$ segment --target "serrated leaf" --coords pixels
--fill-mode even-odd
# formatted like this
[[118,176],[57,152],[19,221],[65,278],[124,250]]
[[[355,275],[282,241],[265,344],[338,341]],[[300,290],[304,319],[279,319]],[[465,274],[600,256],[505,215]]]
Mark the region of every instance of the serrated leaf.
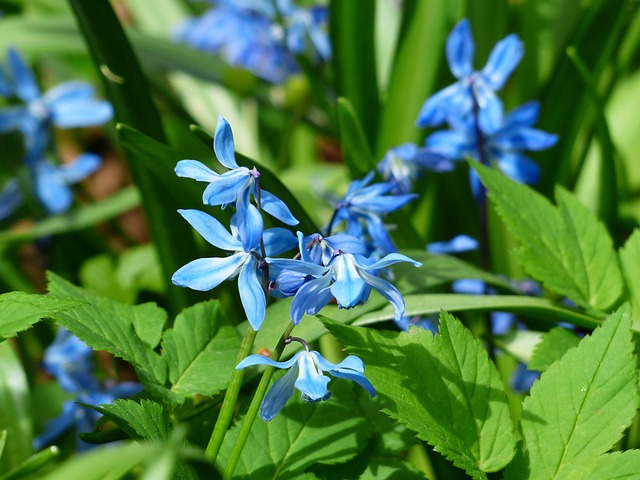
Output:
[[628,239],[619,252],[620,263],[625,281],[629,300],[632,307],[632,319],[640,320],[640,230],[636,229]]
[[161,405],[153,401],[142,399],[139,403],[133,400],[119,399],[110,404],[105,404],[93,408],[103,414],[110,418],[132,438],[141,438],[151,440],[168,440],[171,426],[169,417],[167,413]]
[[2,313],[0,320],[0,342],[4,340],[15,336],[19,332],[27,329],[43,318],[50,317],[57,313],[74,308],[85,303],[81,300],[65,298],[60,298],[50,295],[31,294],[23,292],[11,292],[0,295],[0,310]]
[[404,424],[460,468],[476,479],[487,479],[485,472],[499,471],[511,460],[515,451],[515,436],[507,399],[500,376],[482,344],[458,321],[448,313],[442,312],[440,318],[440,334],[435,336],[425,330],[411,329],[409,333],[380,331],[340,325],[334,322],[327,322],[326,326],[351,352],[361,357],[366,364],[366,374],[380,395],[388,398],[392,406],[384,411]]
[[637,378],[628,305],[624,305],[589,336],[585,337],[576,348],[569,351],[558,361],[549,367],[532,389],[530,395],[524,400],[521,427],[524,445],[507,471],[506,479],[534,479],[543,478],[570,479],[581,478],[578,472],[593,472],[599,456],[610,450],[633,420],[638,406]]
[[240,338],[235,328],[223,314],[217,301],[209,301],[197,304],[184,310],[176,318],[173,328],[164,332],[162,344],[163,357],[166,361],[169,371],[169,379],[172,384],[171,390],[179,399],[198,394],[211,396],[225,389],[235,368],[237,355],[240,345]]
[[628,450],[628,451],[608,453],[597,458],[594,465],[585,466],[582,470],[578,470],[575,478],[589,478],[595,471],[599,480],[636,480],[640,479],[640,450]]
[[555,327],[543,335],[540,341],[536,346],[533,352],[528,368],[534,370],[544,371],[552,364],[559,359],[569,350],[579,344],[580,338],[572,332],[562,327]]
[[[354,457],[365,445],[370,435],[368,424],[364,417],[360,415],[353,397],[353,388],[361,388],[335,378],[330,386],[333,396],[327,401],[313,404],[304,402],[297,390],[284,408],[273,420],[266,422],[258,417],[253,425],[235,472],[234,478],[241,479],[266,478],[288,478],[315,463],[340,463]],[[227,433],[217,460],[217,466],[224,468],[239,431],[239,426],[235,426]]]
[[560,187],[555,190],[558,207],[554,207],[548,200],[528,187],[517,183],[497,172],[474,162],[473,167],[478,173],[498,211],[509,228],[522,245],[515,253],[518,260],[533,277],[542,282],[549,289],[566,296],[580,305],[605,311],[617,301],[622,293],[623,281],[611,238],[602,223],[570,193]]
[[162,385],[166,379],[166,366],[164,361],[137,333],[136,325],[147,325],[151,324],[164,325],[167,317],[166,312],[155,304],[149,303],[134,306],[122,304],[102,296],[91,293],[66,281],[52,272],[48,272],[48,288],[52,295],[84,302],[79,306],[72,309],[55,313],[51,315],[56,321],[72,332],[88,345],[97,350],[105,350],[132,363],[144,383],[150,382]]

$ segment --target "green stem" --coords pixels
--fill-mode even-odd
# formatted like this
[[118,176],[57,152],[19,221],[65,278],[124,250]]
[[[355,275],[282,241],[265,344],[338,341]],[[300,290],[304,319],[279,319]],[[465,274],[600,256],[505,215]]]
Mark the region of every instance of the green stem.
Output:
[[[232,419],[236,404],[237,399],[242,383],[244,376],[244,370],[234,370],[227,390],[224,398],[220,413],[217,420],[205,452],[205,458],[212,463],[214,463]],[[238,355],[236,364],[250,354],[257,332],[253,328],[249,326],[243,338]]]
[[[275,369],[274,367],[267,367],[264,372],[242,424],[238,437],[232,451],[224,472],[223,479],[228,479],[232,477],[256,417],[263,399],[267,391]],[[271,360],[278,361],[286,345],[284,340],[288,338],[295,325],[290,322],[272,354]]]

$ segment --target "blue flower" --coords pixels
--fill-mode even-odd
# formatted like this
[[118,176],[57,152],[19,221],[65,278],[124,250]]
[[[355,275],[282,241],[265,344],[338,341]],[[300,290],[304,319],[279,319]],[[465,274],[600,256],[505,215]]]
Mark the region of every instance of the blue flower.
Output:
[[411,143],[406,143],[396,147],[389,149],[377,166],[377,170],[387,181],[391,182],[394,186],[391,193],[398,194],[406,194],[412,191],[414,181],[419,178],[420,174],[423,169],[430,170],[436,172],[446,172],[454,169],[454,164],[448,159],[442,155],[424,147],[420,147]]
[[283,17],[286,25],[286,39],[288,48],[292,53],[301,54],[307,50],[309,44],[318,58],[327,63],[332,57],[332,51],[330,42],[325,28],[328,22],[328,9],[324,6],[316,6],[308,8],[294,6],[291,0],[280,0],[278,3],[279,14]]
[[326,360],[316,351],[302,350],[288,361],[278,362],[261,355],[254,354],[247,357],[238,364],[236,370],[256,365],[267,365],[282,369],[291,369],[283,377],[276,381],[266,395],[261,405],[260,414],[265,421],[271,420],[282,409],[293,393],[294,387],[302,392],[302,398],[308,402],[316,402],[326,400],[332,395],[327,389],[330,378],[322,373],[326,372],[337,378],[343,378],[354,381],[359,384],[374,398],[376,391],[364,375],[364,364],[360,358],[350,355],[337,365]]
[[[172,277],[172,282],[179,286],[201,291],[211,290],[219,285],[222,281],[238,277],[238,287],[241,301],[249,322],[253,329],[257,331],[263,322],[266,310],[266,297],[258,273],[263,267],[260,250],[260,242],[263,235],[263,223],[260,215],[239,219],[237,213],[232,220],[232,233],[228,232],[219,221],[206,213],[196,210],[179,210],[179,212],[206,241],[216,247],[233,253],[229,257],[217,258],[204,258],[195,260],[180,268]],[[284,228],[272,228],[264,232],[264,244],[267,255],[277,255],[293,248],[296,242],[292,233]],[[235,219],[239,221],[236,228]]]
[[352,181],[343,199],[337,204],[332,222],[329,226],[328,231],[332,230],[337,223],[345,221],[345,234],[358,238],[363,238],[365,229],[376,247],[383,252],[392,252],[396,250],[381,219],[382,215],[398,210],[415,198],[417,194],[388,195],[394,188],[394,184],[390,182],[383,182],[369,185],[373,178],[375,172],[371,172],[362,179]]
[[[492,133],[481,133],[481,140],[485,155],[496,161],[498,167],[505,175],[518,182],[529,184],[538,182],[539,177],[539,166],[529,158],[520,152],[527,150],[538,151],[552,147],[558,141],[558,136],[533,128],[539,116],[539,101],[530,101],[516,108],[504,117],[502,124]],[[454,130],[433,132],[424,142],[428,147],[452,160],[460,160],[468,156],[480,162],[478,133],[474,126],[472,118],[465,121],[453,123]]]
[[113,115],[113,110],[110,102],[94,99],[95,92],[93,87],[89,84],[77,81],[67,82],[59,85],[42,94],[33,73],[16,50],[9,48],[8,53],[8,62],[12,77],[11,90],[26,105],[12,106],[0,110],[0,132],[19,130],[24,134],[28,152],[36,141],[36,136],[45,136],[41,143],[48,144],[48,128],[51,123],[59,128],[66,129],[101,125],[111,119]]
[[396,320],[400,320],[404,312],[404,300],[398,290],[389,282],[377,276],[378,271],[398,262],[408,262],[416,266],[422,265],[402,254],[392,253],[377,261],[359,254],[350,253],[340,250],[334,250],[332,258],[327,266],[314,264],[304,246],[299,244],[301,260],[283,259],[268,259],[269,263],[283,270],[287,270],[308,276],[304,284],[297,289],[291,307],[291,317],[294,324],[298,324],[305,313],[313,316],[334,298],[340,308],[350,308],[363,303],[367,300],[372,288],[376,290],[394,306]]
[[5,184],[3,188],[0,192],[0,221],[11,215],[23,201],[23,197],[16,179],[10,179]]
[[46,349],[43,356],[43,367],[45,371],[56,378],[64,390],[68,392],[77,392],[84,389],[93,390],[97,387],[97,383],[93,377],[93,350],[69,331],[61,327],[57,332],[55,339]]
[[408,331],[409,327],[413,326],[419,328],[430,331],[434,335],[438,333],[438,329],[437,322],[433,318],[416,316],[408,316],[404,315],[400,320],[395,323],[400,329],[404,331]]
[[478,248],[478,241],[473,238],[466,235],[459,235],[448,241],[434,242],[427,244],[427,251],[432,254],[444,254],[459,253],[474,250]]
[[178,176],[190,178],[200,181],[209,183],[203,194],[203,201],[205,205],[226,207],[227,204],[235,203],[237,211],[241,218],[256,215],[255,207],[250,204],[250,195],[260,199],[261,209],[288,225],[295,225],[299,222],[292,214],[284,202],[269,192],[261,188],[258,191],[258,181],[260,174],[255,168],[239,167],[235,159],[235,154],[233,134],[230,125],[223,117],[219,116],[215,133],[213,148],[219,162],[230,171],[218,174],[197,160],[182,160],[177,163],[175,171]]
[[468,19],[463,19],[453,29],[448,37],[446,45],[446,55],[450,70],[458,81],[433,95],[423,104],[417,120],[417,125],[421,127],[431,127],[456,118],[464,118],[473,113],[475,103],[479,109],[479,123],[484,132],[492,132],[502,124],[502,104],[494,92],[501,89],[510,75],[523,56],[523,45],[515,33],[498,42],[491,52],[486,65],[481,71],[473,71],[473,59],[475,47]]

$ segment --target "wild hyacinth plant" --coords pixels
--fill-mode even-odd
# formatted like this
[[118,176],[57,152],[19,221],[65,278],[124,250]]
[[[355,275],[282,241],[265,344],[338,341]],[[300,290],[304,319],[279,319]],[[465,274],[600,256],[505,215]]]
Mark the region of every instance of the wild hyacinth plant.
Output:
[[640,191],[634,136],[637,57],[637,2],[499,3],[487,10],[468,0],[445,6],[437,1],[157,1],[71,0],[67,2],[4,2],[0,33],[5,58],[0,60],[0,372],[0,479],[45,478],[406,479],[493,478],[516,479],[639,478],[638,379],[635,339],[640,309],[640,214],[634,192]]

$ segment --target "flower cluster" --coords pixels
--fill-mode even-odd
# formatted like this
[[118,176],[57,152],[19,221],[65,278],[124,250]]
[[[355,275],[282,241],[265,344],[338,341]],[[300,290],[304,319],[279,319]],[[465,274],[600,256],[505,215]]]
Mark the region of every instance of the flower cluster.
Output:
[[[67,400],[63,406],[63,412],[57,417],[47,422],[45,431],[34,439],[34,449],[39,450],[48,445],[65,432],[75,426],[77,432],[90,432],[102,414],[81,405],[98,405],[112,402],[118,398],[129,397],[137,393],[142,389],[141,385],[135,382],[98,382],[93,375],[93,350],[67,330],[61,327],[58,331],[54,340],[47,348],[44,353],[43,366],[46,372],[56,378],[63,390],[73,396],[73,400]],[[90,445],[79,440],[78,445],[79,450],[86,448]]]
[[[73,81],[60,84],[43,94],[39,87],[34,74],[17,51],[10,48],[7,53],[7,60],[10,78],[0,80],[0,95],[19,102],[19,105],[11,105],[0,110],[0,133],[18,131],[23,135],[25,150],[24,163],[28,171],[34,194],[46,212],[52,214],[64,213],[70,206],[73,198],[69,185],[80,181],[98,169],[101,163],[100,157],[90,153],[83,153],[66,165],[56,165],[47,158],[52,139],[51,127],[63,129],[97,126],[103,124],[112,118],[113,112],[110,102],[94,99],[95,92],[92,86],[83,82]],[[0,220],[8,216],[21,204],[22,196],[17,181],[11,179],[0,190]]]
[[328,61],[331,57],[331,47],[326,33],[327,13],[326,7],[298,7],[290,0],[244,0],[240,1],[224,0],[210,0],[215,5],[200,17],[191,18],[182,23],[175,31],[174,38],[196,49],[221,54],[228,63],[248,70],[269,82],[280,83],[299,71],[295,56],[309,52],[314,61]]
[[[277,297],[293,296],[290,315],[294,325],[299,324],[305,314],[314,315],[335,298],[339,308],[351,308],[366,302],[373,288],[393,305],[399,321],[404,312],[404,301],[399,291],[379,275],[390,265],[401,261],[421,265],[400,253],[390,253],[378,259],[381,251],[394,249],[380,218],[382,214],[399,209],[416,195],[391,195],[392,183],[371,184],[373,172],[362,180],[352,182],[343,200],[338,203],[328,229],[344,223],[344,232],[324,237],[320,234],[306,235],[297,231],[298,254],[293,258],[276,258],[296,246],[296,237],[286,228],[276,227],[265,230],[262,215],[263,210],[288,226],[298,223],[287,206],[276,196],[262,189],[259,170],[237,165],[232,129],[226,120],[219,116],[212,149],[225,171],[220,174],[197,160],[182,160],[177,163],[175,174],[207,183],[203,196],[203,203],[208,206],[235,207],[229,231],[211,215],[198,210],[182,210],[178,211],[208,243],[231,254],[225,257],[196,259],[176,271],[172,278],[173,284],[203,291],[211,290],[223,281],[237,278],[241,302],[251,328],[257,331],[264,322],[268,297],[272,294]],[[329,398],[326,386],[329,379],[321,373],[325,370],[335,376],[353,380],[360,384],[373,396],[376,392],[364,376],[364,365],[353,355],[337,365],[328,362],[318,353],[310,350],[304,340],[298,339],[305,346],[305,350],[286,362],[277,362],[258,355],[249,356],[238,365],[238,369],[253,365],[263,364],[284,368],[298,367],[298,380],[293,370],[275,384],[264,400],[261,413],[265,420],[271,419],[285,404],[295,387],[301,390],[306,401],[317,401]],[[368,237],[368,244],[359,239]]]

